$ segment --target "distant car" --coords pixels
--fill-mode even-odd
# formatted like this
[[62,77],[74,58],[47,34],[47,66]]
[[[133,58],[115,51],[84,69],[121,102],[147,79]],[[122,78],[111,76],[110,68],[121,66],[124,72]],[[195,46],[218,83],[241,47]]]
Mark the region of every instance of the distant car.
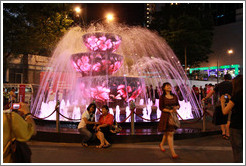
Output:
[[16,91],[15,91],[17,98],[17,102],[20,102],[19,91],[20,85],[25,85],[25,101],[21,101],[23,102],[27,102],[25,103],[31,104],[32,99],[34,100],[36,96],[39,86],[38,84],[26,84],[8,83],[4,83],[3,85],[3,89],[4,88],[8,90],[9,93],[13,87],[14,87]]

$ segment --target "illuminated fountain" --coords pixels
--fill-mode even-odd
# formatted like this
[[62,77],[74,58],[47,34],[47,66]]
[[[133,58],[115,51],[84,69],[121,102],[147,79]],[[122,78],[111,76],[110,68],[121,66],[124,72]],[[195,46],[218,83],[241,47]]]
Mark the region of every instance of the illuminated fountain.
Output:
[[[167,81],[171,83],[173,86],[178,85],[184,100],[180,101],[181,107],[178,111],[183,119],[191,119],[195,116],[200,116],[200,108],[189,87],[189,81],[179,61],[171,49],[163,38],[145,28],[137,27],[129,27],[122,25],[103,25],[97,24],[96,26],[92,26],[87,29],[82,29],[78,27],[73,28],[67,32],[58,44],[53,54],[48,70],[41,73],[41,81],[39,90],[33,104],[32,113],[41,118],[45,117],[52,113],[58,99],[60,102],[60,111],[62,115],[71,119],[80,119],[83,112],[91,102],[95,102],[100,107],[104,104],[109,105],[111,113],[115,115],[115,118],[118,122],[122,120],[122,112],[124,112],[124,118],[130,114],[129,105],[129,101],[135,101],[137,107],[142,109],[141,116],[150,120],[152,112],[156,114],[156,118],[159,118],[161,113],[158,107],[158,100],[154,103],[146,98],[146,86],[151,84],[154,88]],[[55,121],[56,115],[54,114],[46,119]],[[66,118],[61,117],[60,120],[68,121]],[[129,118],[126,122],[130,122]]]

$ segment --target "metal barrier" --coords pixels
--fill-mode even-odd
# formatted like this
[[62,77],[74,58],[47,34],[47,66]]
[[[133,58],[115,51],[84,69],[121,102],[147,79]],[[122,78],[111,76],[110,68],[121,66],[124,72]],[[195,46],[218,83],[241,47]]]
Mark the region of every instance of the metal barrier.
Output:
[[[124,123],[127,119],[131,117],[131,135],[135,135],[135,129],[134,114],[140,118],[144,120],[152,121],[156,121],[160,119],[161,118],[153,119],[147,119],[141,116],[135,112],[136,108],[135,103],[133,102],[131,102],[130,105],[131,114],[122,121],[121,122],[117,122],[118,124],[120,123]],[[55,112],[56,112],[56,130],[59,134],[60,132],[60,116],[61,116],[69,120],[82,120],[80,119],[72,119],[65,116],[60,113],[60,103],[58,99],[56,106],[55,105],[55,110],[49,115],[43,118],[40,118],[35,116],[31,114],[34,118],[43,120],[49,117]],[[190,123],[188,124],[196,123],[201,120],[202,117],[203,119],[203,123],[202,130],[205,131],[206,131],[206,114],[208,114],[208,113],[205,108],[205,104],[203,100],[202,102],[202,106],[203,112],[202,116],[198,118],[198,119],[192,122],[189,122],[185,120],[177,113],[177,114],[184,123]],[[100,111],[101,112],[100,108],[96,108]]]

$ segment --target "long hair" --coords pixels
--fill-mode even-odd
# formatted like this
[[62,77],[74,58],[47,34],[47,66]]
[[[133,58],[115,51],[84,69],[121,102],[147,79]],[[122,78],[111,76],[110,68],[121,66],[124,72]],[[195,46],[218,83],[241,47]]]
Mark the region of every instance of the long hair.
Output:
[[[162,88],[163,94],[165,97],[166,93],[164,89],[164,88],[166,85],[170,85],[170,86],[172,85],[168,82],[164,82],[166,83],[163,83]],[[171,90],[170,94],[173,96],[175,95],[173,94]]]
[[243,75],[239,75],[233,79],[232,82],[233,89],[232,92],[232,96],[236,95],[238,93],[243,93]]
[[93,113],[97,112],[96,111],[96,104],[92,103],[87,107],[87,111],[89,111],[92,106],[94,106],[94,110]]

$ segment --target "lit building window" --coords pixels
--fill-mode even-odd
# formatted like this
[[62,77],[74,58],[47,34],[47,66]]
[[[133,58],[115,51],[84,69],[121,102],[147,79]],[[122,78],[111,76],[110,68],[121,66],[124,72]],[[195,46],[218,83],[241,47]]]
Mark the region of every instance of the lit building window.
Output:
[[149,19],[149,16],[147,16],[147,19]]
[[149,21],[146,22],[149,23]]
[[149,12],[146,13],[149,14]]
[[146,26],[149,27],[149,25]]
[[149,10],[149,8],[146,9]]

